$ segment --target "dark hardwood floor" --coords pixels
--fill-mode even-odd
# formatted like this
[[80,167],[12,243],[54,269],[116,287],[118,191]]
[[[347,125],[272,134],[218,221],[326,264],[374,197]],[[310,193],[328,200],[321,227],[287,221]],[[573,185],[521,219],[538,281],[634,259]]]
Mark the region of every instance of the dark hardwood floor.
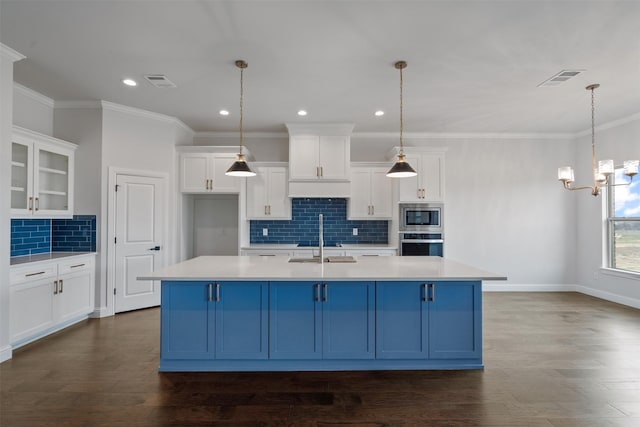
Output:
[[543,426],[569,427],[640,426],[640,311],[575,293],[484,293],[484,371],[423,371],[236,373],[158,373],[159,337],[159,309],[152,309],[85,321],[64,331],[15,351],[13,359],[0,365],[0,426],[183,426],[202,425],[243,426]]

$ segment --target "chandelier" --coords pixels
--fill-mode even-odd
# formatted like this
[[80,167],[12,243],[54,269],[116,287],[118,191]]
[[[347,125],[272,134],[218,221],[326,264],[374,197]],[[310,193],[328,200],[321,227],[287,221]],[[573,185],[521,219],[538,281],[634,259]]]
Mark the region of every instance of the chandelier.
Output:
[[[593,196],[598,196],[601,189],[609,184],[609,178],[614,174],[615,170],[614,161],[609,159],[605,160],[596,161],[595,146],[595,115],[594,92],[600,85],[598,84],[591,84],[584,89],[591,91],[591,134],[593,185],[589,186],[571,187],[574,180],[574,169],[570,166],[566,166],[558,168],[558,180],[562,181],[566,190],[575,190],[590,189]],[[639,162],[638,160],[625,160],[623,164],[623,174],[629,177],[628,183],[616,184],[612,185],[628,185],[632,182],[633,176],[637,174]]]
[[395,68],[400,71],[400,149],[395,163],[386,175],[387,177],[396,178],[412,177],[417,175],[417,172],[406,162],[403,147],[403,77],[402,70],[407,67],[407,63],[404,61],[399,61],[395,63]]
[[239,152],[236,160],[225,173],[226,176],[247,177],[255,176],[257,174],[252,171],[247,163],[246,163],[243,152],[243,85],[243,75],[244,69],[246,69],[248,65],[244,60],[238,60],[234,63],[240,70],[240,108],[239,131],[240,140],[239,147]]

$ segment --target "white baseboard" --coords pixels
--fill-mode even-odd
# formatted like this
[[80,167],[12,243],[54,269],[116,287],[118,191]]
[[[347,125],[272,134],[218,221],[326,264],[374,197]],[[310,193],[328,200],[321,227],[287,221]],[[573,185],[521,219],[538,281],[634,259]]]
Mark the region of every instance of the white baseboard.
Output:
[[112,316],[114,315],[108,307],[99,307],[94,310],[89,316],[91,318],[99,318]]
[[602,299],[635,308],[640,309],[640,299],[632,298],[600,290],[578,285],[575,285],[576,291],[587,295]]
[[576,291],[576,285],[564,284],[516,284],[494,283],[483,283],[482,291],[493,292],[569,292]]
[[12,345],[8,345],[1,348],[0,349],[0,363],[1,363],[12,358]]

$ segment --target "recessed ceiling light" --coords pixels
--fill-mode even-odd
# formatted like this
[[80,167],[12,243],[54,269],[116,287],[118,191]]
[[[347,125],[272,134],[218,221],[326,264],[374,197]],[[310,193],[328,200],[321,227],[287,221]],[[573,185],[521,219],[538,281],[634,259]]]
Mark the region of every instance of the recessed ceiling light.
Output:
[[303,110],[300,110],[296,113],[300,116],[305,116],[307,115],[307,111]]
[[375,112],[374,115],[377,116],[382,116],[386,113],[383,112],[385,111],[379,110]]
[[135,80],[128,78],[126,78],[122,80],[122,83],[128,86],[132,87],[137,86],[137,82]]
[[219,111],[219,114],[223,116],[228,116],[230,114],[228,110],[225,110],[223,109]]

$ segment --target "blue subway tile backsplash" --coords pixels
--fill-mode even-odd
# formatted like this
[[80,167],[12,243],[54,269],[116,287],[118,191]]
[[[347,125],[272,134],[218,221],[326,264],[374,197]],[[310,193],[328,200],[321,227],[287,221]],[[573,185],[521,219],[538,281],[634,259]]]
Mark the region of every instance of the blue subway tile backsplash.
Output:
[[20,256],[51,252],[96,252],[96,215],[77,215],[70,219],[11,219],[11,243],[10,256]]
[[17,256],[28,255],[51,252],[51,220],[47,219],[11,219],[11,233],[10,256]]
[[[292,219],[288,221],[264,220],[250,220],[250,243],[299,243],[305,245],[318,245],[318,215],[323,213],[324,235],[325,245],[331,245],[338,243],[388,243],[388,220],[347,220],[347,199],[341,198],[292,198]],[[352,235],[352,228],[358,228],[358,236]],[[263,236],[263,228],[268,229],[268,236]]]
[[96,252],[96,215],[76,215],[71,219],[56,219],[52,220],[52,251],[57,252]]

